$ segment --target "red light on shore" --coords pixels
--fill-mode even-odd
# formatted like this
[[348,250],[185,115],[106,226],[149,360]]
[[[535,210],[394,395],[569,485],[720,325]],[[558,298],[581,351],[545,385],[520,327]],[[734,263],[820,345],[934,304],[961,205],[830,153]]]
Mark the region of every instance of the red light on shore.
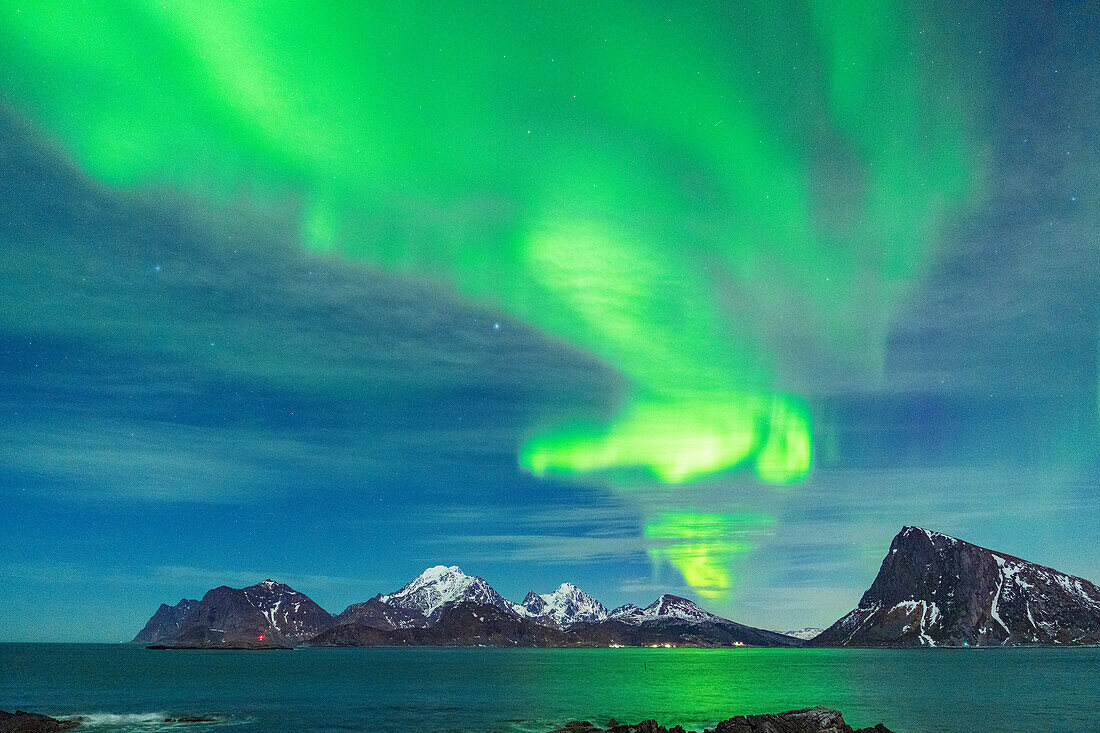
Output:
[[261,634],[258,638],[259,638],[259,641],[263,641],[264,637],[265,636]]

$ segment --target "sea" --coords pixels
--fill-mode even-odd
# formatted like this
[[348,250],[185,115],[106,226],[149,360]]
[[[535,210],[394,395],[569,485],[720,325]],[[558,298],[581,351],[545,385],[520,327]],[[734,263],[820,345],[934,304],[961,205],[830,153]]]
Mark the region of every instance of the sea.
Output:
[[[828,649],[679,649],[301,648],[287,651],[149,650],[133,645],[63,644],[0,644],[0,710],[22,709],[59,717],[83,715],[87,732],[335,731],[508,733],[549,731],[577,718],[603,726],[612,716],[624,723],[647,719],[700,731],[727,717],[822,705],[839,710],[854,728],[882,723],[898,733],[1019,733],[1023,731],[1100,731],[1100,648],[928,649],[890,650]],[[206,723],[164,722],[182,716],[207,716]]]

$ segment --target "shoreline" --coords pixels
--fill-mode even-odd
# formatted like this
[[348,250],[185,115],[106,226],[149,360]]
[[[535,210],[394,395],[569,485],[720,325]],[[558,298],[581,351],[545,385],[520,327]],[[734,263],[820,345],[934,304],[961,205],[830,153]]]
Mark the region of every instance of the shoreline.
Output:
[[[871,727],[855,729],[846,723],[840,711],[818,706],[791,710],[776,713],[734,716],[718,722],[713,729],[703,729],[703,733],[894,733],[881,723]],[[46,715],[18,710],[11,714],[0,709],[0,733],[53,733],[58,731],[78,729],[89,722],[84,716],[54,718]],[[604,729],[587,721],[573,721],[545,733],[694,733],[677,724],[671,727],[661,726],[651,719],[632,724],[624,724],[611,717]],[[164,716],[164,724],[207,724],[221,722],[221,717],[206,715]]]

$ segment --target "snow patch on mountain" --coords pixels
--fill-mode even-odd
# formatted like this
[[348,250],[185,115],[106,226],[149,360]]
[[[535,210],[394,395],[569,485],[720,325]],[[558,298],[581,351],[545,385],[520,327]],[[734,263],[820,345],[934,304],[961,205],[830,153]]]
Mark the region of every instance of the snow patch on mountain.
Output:
[[307,639],[325,630],[331,623],[331,616],[305,595],[284,584],[279,583],[271,579],[267,579],[261,583],[241,589],[247,601],[263,615],[270,627],[292,641],[299,641]]
[[618,608],[609,614],[609,618],[631,624],[642,624],[651,621],[677,619],[695,623],[728,623],[728,620],[704,610],[688,599],[669,594],[664,594],[647,607],[642,608],[629,604]]

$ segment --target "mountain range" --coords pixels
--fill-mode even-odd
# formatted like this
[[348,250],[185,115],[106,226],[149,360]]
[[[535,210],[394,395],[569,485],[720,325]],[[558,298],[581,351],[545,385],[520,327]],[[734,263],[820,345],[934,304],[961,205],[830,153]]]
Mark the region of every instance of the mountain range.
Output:
[[529,593],[521,604],[506,600],[482,578],[468,575],[456,566],[431,566],[399,590],[350,605],[334,617],[297,590],[271,580],[240,589],[223,586],[208,591],[201,600],[182,599],[176,606],[162,605],[133,641],[159,647],[219,648],[224,647],[267,648],[300,645],[506,645],[529,646],[688,645],[697,646],[794,646],[801,643],[792,637],[746,626],[705,611],[688,599],[665,594],[643,609],[631,604],[609,611],[601,602],[571,583],[563,583],[550,594]]
[[174,606],[162,605],[132,641],[158,647],[217,648],[227,647],[276,648],[305,644],[329,646],[418,645],[557,646],[759,646],[770,647],[903,646],[1076,645],[1100,643],[1100,589],[1088,581],[919,527],[905,527],[893,540],[877,576],[856,607],[824,631],[807,628],[785,634],[746,626],[706,611],[688,599],[666,594],[644,608],[629,604],[611,610],[572,583],[563,583],[550,594],[528,593],[521,604],[508,601],[480,577],[465,574],[457,565],[430,567],[397,591],[351,605],[333,616],[302,593],[270,579],[239,590],[223,586],[208,591],[201,600],[183,599]]

